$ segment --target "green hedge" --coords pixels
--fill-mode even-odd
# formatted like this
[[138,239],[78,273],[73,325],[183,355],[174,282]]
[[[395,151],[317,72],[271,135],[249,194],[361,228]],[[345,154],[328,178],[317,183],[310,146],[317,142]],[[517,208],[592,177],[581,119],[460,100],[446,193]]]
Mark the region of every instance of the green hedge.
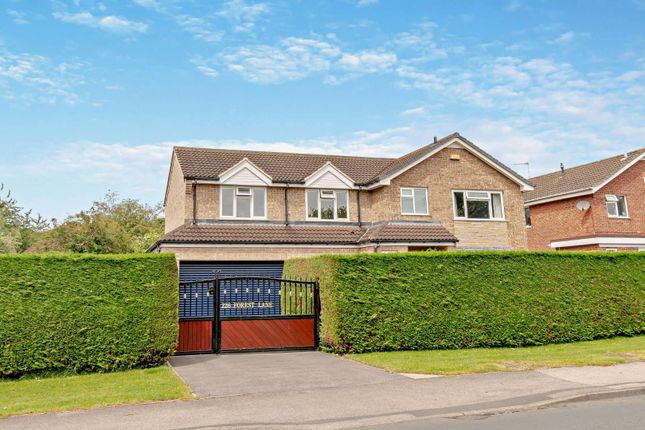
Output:
[[326,256],[289,260],[285,264],[285,276],[308,276],[320,279],[322,308],[321,321],[321,344],[336,352],[360,352],[398,350],[443,349],[505,346],[512,347],[595,339],[619,335],[632,335],[645,332],[645,253],[547,252],[436,252],[430,253],[379,254],[340,256]]
[[176,262],[173,254],[121,255],[0,255],[0,376],[17,376],[28,373],[67,371],[74,372],[115,370],[156,365],[162,363],[173,352],[177,342],[178,324],[178,283]]

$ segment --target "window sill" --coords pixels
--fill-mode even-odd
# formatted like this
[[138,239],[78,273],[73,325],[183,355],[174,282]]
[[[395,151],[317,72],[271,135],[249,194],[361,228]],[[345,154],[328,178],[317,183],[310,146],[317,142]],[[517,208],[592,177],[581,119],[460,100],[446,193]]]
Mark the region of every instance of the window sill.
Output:
[[401,213],[402,216],[430,216],[430,214],[428,213]]
[[348,223],[351,221],[348,219],[326,219],[310,218],[306,218],[305,221],[316,222],[327,222],[332,223],[336,222],[343,223]]
[[628,220],[632,218],[628,216],[626,217],[613,216],[608,216],[608,219],[626,220]]
[[469,222],[507,222],[507,220],[505,219],[480,219],[460,218],[453,218],[454,221]]
[[221,221],[222,220],[230,220],[249,221],[255,221],[268,220],[268,218],[266,217],[257,217],[245,218],[226,216],[220,216]]

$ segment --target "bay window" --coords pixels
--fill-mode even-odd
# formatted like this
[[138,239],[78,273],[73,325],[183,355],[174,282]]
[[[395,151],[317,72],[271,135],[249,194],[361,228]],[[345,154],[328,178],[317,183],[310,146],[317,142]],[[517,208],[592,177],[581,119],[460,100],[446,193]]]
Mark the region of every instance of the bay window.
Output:
[[504,220],[503,201],[502,192],[476,191],[463,191],[453,191],[454,213],[456,219],[465,219],[484,220],[488,219],[497,220]]
[[320,190],[306,190],[306,196],[307,220],[348,220],[348,191]]
[[266,218],[266,188],[239,187],[221,187],[220,191],[221,209],[221,218],[262,219]]

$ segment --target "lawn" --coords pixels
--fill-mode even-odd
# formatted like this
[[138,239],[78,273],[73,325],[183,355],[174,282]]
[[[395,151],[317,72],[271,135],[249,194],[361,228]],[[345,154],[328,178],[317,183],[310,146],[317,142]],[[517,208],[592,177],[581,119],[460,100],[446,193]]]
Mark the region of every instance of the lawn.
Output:
[[505,348],[446,350],[380,352],[346,355],[350,359],[394,372],[428,374],[449,375],[503,371],[517,371],[551,367],[595,365],[610,365],[632,361],[645,360],[645,335],[635,337],[621,337],[592,341],[519,348]]
[[162,366],[154,368],[110,373],[52,377],[33,379],[7,380],[0,381],[0,417],[5,417],[9,415],[57,411],[150,401],[191,398],[191,391],[170,367]]

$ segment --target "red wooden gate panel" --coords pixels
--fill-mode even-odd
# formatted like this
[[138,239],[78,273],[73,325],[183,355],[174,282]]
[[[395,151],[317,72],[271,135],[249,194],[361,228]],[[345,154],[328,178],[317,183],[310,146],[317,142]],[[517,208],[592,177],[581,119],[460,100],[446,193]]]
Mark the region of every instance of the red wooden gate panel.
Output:
[[221,351],[228,351],[255,350],[264,349],[305,348],[312,348],[316,346],[314,325],[315,321],[314,317],[304,317],[300,318],[286,318],[223,320],[221,322]]
[[180,321],[179,324],[179,344],[178,342],[177,352],[203,352],[212,350],[212,320],[202,320],[200,321]]

